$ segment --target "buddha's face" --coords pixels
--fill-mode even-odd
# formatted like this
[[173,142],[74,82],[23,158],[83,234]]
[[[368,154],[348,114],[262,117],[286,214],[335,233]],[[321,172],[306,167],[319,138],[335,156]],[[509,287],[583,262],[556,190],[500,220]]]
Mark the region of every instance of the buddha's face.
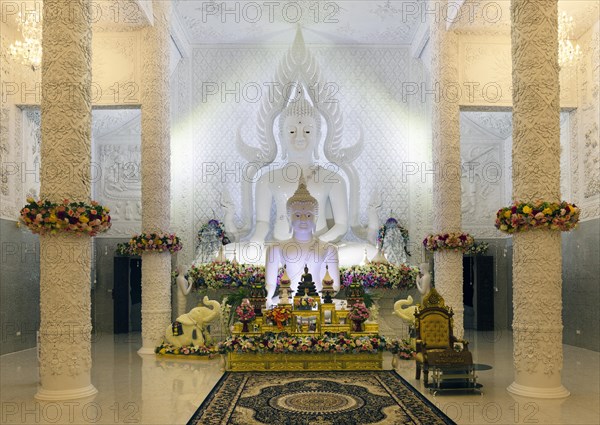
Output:
[[316,142],[316,124],[315,119],[309,116],[299,116],[291,115],[284,120],[283,127],[283,134],[284,140],[287,144],[288,148],[291,153],[297,153],[312,152],[313,149]]
[[291,226],[294,232],[314,232],[316,223],[315,218],[316,220],[314,207],[311,203],[307,202],[301,202],[299,203],[295,203],[291,206],[290,217]]

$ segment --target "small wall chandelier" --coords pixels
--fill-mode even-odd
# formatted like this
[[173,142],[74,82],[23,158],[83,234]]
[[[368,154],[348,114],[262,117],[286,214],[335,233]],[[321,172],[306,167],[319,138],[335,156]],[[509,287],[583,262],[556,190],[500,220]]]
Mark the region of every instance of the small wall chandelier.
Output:
[[19,30],[23,37],[23,41],[19,40],[9,46],[9,52],[16,60],[20,61],[23,65],[30,66],[34,71],[40,67],[42,59],[42,34],[41,13],[28,12],[24,18],[20,12],[16,19]]
[[560,67],[575,65],[581,56],[580,46],[578,44],[574,46],[571,40],[573,38],[574,26],[573,17],[568,16],[565,11],[559,15],[558,22],[558,42],[559,46],[558,59]]

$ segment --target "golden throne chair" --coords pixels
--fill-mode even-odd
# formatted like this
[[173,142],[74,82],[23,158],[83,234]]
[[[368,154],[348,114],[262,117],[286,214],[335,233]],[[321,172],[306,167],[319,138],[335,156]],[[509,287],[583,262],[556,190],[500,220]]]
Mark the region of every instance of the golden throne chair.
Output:
[[428,386],[428,375],[431,367],[451,364],[456,367],[464,366],[471,369],[473,365],[471,354],[468,350],[468,341],[458,340],[453,333],[453,312],[451,307],[446,306],[444,300],[433,287],[415,311],[416,353],[415,357],[416,365],[416,380],[420,379],[421,369],[424,376],[424,384]]

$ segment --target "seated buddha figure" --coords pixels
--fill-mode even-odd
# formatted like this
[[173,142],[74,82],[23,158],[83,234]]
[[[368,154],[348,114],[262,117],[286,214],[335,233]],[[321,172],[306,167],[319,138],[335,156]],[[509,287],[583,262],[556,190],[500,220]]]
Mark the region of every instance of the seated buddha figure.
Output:
[[306,273],[305,267],[311,272],[318,294],[322,289],[322,282],[328,270],[333,279],[333,289],[336,294],[340,288],[338,252],[336,246],[330,243],[321,241],[314,233],[319,210],[318,202],[308,190],[302,174],[296,192],[288,200],[286,204],[287,215],[292,231],[292,237],[285,241],[276,241],[267,243],[266,264],[265,272],[267,293],[267,305],[273,304],[272,299],[276,289],[279,269],[284,266],[291,282],[291,290],[293,294],[297,294],[298,284]]
[[[307,188],[315,199],[321,214],[315,218],[315,233],[324,242],[338,242],[348,230],[348,203],[346,185],[335,164],[328,164],[325,168],[314,163],[318,155],[318,143],[321,134],[320,130],[321,118],[317,110],[303,97],[295,100],[282,111],[279,119],[280,135],[284,157],[287,155],[288,162],[282,168],[271,168],[262,174],[256,184],[255,193],[256,225],[251,240],[263,243],[269,232],[272,201],[275,203],[276,214],[272,239],[281,241],[290,239],[291,235],[286,208],[286,203],[296,189],[300,174],[305,175]],[[332,227],[328,228],[325,211],[328,203],[331,207],[334,223]]]

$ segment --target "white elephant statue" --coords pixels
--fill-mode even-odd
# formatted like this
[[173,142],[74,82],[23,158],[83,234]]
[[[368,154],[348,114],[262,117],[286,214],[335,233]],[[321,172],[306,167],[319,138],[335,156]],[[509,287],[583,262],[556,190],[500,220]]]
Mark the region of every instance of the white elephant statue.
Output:
[[165,332],[165,338],[167,342],[177,347],[186,346],[204,346],[210,342],[210,335],[206,328],[206,324],[220,317],[221,311],[221,304],[217,301],[211,300],[206,295],[203,299],[204,306],[212,306],[212,308],[202,307],[193,308],[190,312],[184,314],[177,317],[176,321],[169,325]]
[[395,302],[394,306],[394,310],[393,314],[399,317],[409,325],[413,325],[415,320],[414,314],[417,308],[417,305],[411,305],[413,302],[413,298],[409,295],[407,299],[399,300]]

